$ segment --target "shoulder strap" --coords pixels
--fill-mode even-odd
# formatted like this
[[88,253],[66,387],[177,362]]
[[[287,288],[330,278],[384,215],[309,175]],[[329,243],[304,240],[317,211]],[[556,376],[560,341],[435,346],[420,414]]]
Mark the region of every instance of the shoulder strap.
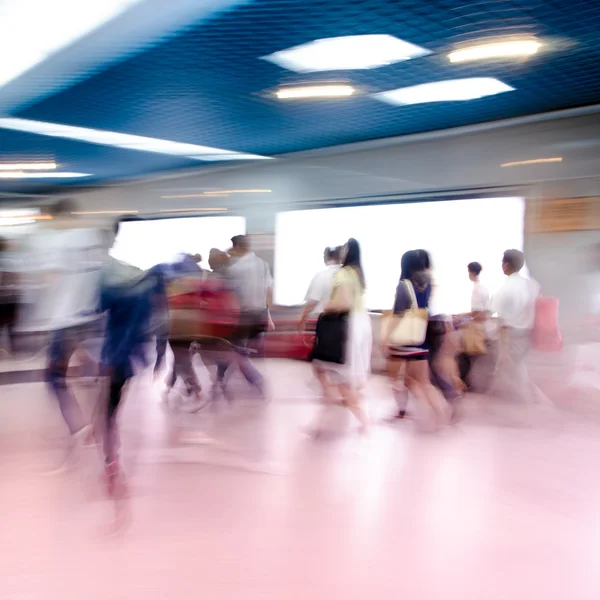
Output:
[[404,282],[411,300],[411,308],[413,309],[417,309],[418,307],[418,303],[414,289],[414,288],[411,281],[405,278]]

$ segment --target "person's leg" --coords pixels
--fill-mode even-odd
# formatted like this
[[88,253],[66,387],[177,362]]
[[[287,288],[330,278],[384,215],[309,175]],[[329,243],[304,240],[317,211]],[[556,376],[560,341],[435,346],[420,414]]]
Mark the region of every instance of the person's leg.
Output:
[[531,345],[529,334],[520,332],[509,331],[507,337],[508,363],[508,370],[509,384],[512,389],[516,399],[523,405],[531,405],[535,403],[539,403],[549,406],[552,404],[545,394],[536,386],[530,378],[526,362]]
[[106,464],[114,462],[118,459],[119,440],[117,426],[116,422],[118,410],[122,399],[123,389],[128,379],[125,377],[122,369],[117,368],[112,371],[110,376],[104,435],[104,442],[103,446]]
[[79,405],[66,383],[67,372],[70,359],[77,346],[77,332],[74,328],[55,331],[50,345],[48,366],[46,372],[46,380],[53,394],[57,398],[62,415],[72,435],[81,431],[86,427],[87,423]]
[[339,389],[343,399],[343,404],[351,411],[361,424],[361,431],[366,432],[368,425],[368,420],[361,406],[359,393],[350,385],[344,382],[339,384]]
[[193,354],[188,343],[184,343],[180,344],[177,344],[173,347],[174,359],[178,374],[182,377],[189,395],[194,395],[199,396],[201,391],[201,387],[192,362]]
[[120,443],[119,439],[117,421],[118,411],[124,396],[124,390],[129,378],[124,367],[115,367],[111,372],[109,381],[108,400],[106,407],[106,417],[104,429],[103,449],[105,460],[105,473],[108,495],[118,498],[125,496],[126,492],[126,486],[119,460],[118,454]]
[[264,383],[264,378],[260,371],[255,367],[250,358],[250,354],[246,352],[247,349],[251,349],[250,339],[240,339],[235,344],[244,350],[237,352],[237,363],[240,371],[249,384],[262,391],[262,387]]
[[313,371],[315,376],[320,383],[323,395],[322,402],[322,406],[316,419],[315,420],[315,424],[311,427],[311,431],[314,436],[317,437],[322,433],[328,415],[332,406],[338,401],[335,392],[335,387],[332,383],[329,374],[326,369],[313,365]]
[[412,393],[421,401],[425,404],[429,406],[438,420],[443,422],[447,420],[447,405],[444,399],[435,387],[431,383],[429,373],[429,365],[427,360],[415,360],[407,362],[407,385]]
[[395,418],[403,419],[406,415],[407,407],[409,399],[409,392],[403,376],[406,367],[405,365],[406,361],[398,357],[390,357],[387,362],[387,372],[392,385],[392,391],[397,405],[398,411]]

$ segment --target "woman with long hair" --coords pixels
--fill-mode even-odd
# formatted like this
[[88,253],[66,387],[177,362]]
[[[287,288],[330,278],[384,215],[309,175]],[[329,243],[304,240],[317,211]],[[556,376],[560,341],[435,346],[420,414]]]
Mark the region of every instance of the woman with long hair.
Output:
[[[326,405],[336,401],[337,391],[342,398],[342,405],[347,407],[357,418],[361,425],[361,431],[367,431],[367,418],[361,406],[360,393],[366,383],[370,368],[372,344],[372,333],[370,319],[364,303],[365,280],[361,262],[360,246],[355,238],[350,238],[343,248],[341,254],[342,266],[336,273],[333,279],[331,296],[323,311],[324,315],[347,315],[347,330],[342,364],[318,359],[313,360],[314,371],[322,387]],[[314,434],[321,433],[324,410]]]
[[[438,423],[445,423],[448,418],[448,406],[440,393],[431,383],[428,362],[429,344],[427,339],[415,347],[394,347],[389,341],[392,333],[406,311],[412,308],[428,309],[432,290],[429,255],[424,250],[411,250],[402,255],[400,280],[397,287],[392,318],[389,322],[386,331],[382,332],[382,341],[388,353],[389,359],[388,371],[397,394],[397,377],[402,368],[405,368],[404,382],[406,387],[414,397],[432,410]],[[405,417],[406,405],[399,406],[399,418]],[[413,292],[418,306],[413,307]]]

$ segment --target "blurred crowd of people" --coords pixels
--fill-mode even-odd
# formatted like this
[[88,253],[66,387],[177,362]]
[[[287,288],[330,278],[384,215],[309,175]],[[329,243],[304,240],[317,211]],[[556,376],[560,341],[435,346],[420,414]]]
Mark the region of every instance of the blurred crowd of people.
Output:
[[[19,336],[42,335],[48,348],[46,380],[70,434],[65,461],[78,447],[102,440],[107,491],[114,497],[123,497],[126,487],[119,459],[117,415],[127,385],[135,373],[150,367],[164,384],[164,402],[183,413],[196,412],[221,396],[231,401],[228,381],[233,371],[240,372],[255,396],[263,401],[269,398],[268,385],[253,359],[264,356],[264,334],[272,329],[273,281],[268,263],[253,252],[247,235],[234,236],[226,252],[213,247],[208,256],[210,271],[200,268],[201,256],[184,254],[174,261],[143,270],[115,259],[110,253],[111,237],[101,230],[79,226],[72,201],[62,200],[52,206],[51,219],[18,252],[5,241],[0,241],[0,322],[7,352],[18,353]],[[519,250],[506,250],[500,263],[507,280],[492,298],[480,280],[482,266],[476,262],[469,263],[466,274],[473,284],[470,312],[458,315],[439,315],[433,307],[436,291],[430,255],[421,248],[403,254],[392,311],[381,316],[381,331],[375,332],[365,302],[366,278],[362,268],[360,242],[351,238],[344,245],[324,250],[325,268],[316,274],[306,294],[306,302],[297,327],[301,336],[314,336],[310,360],[322,393],[323,408],[310,432],[321,435],[330,407],[340,405],[354,413],[363,432],[368,431],[370,419],[362,397],[370,374],[373,348],[382,349],[397,406],[396,419],[411,417],[436,429],[458,417],[461,398],[473,384],[472,373],[480,358],[494,356],[487,386],[495,390],[508,385],[512,397],[524,405],[548,401],[529,379],[526,363],[541,290],[534,281],[521,275],[525,260]],[[69,385],[70,364],[76,355],[99,390],[100,400],[93,420],[85,416]],[[203,390],[192,361],[198,353],[212,374],[211,390]],[[201,432],[176,431],[180,442],[206,438]],[[173,392],[178,378],[184,383],[185,395]],[[101,340],[100,351],[95,355],[88,342]],[[116,221],[113,233],[117,237],[122,220]],[[167,365],[168,347],[172,349],[172,364]]]
[[[110,253],[111,237],[115,240],[123,220],[116,221],[112,237],[99,229],[81,226],[75,215],[75,205],[69,200],[61,200],[51,207],[49,221],[17,250],[2,241],[0,272],[0,309],[2,329],[6,331],[8,353],[19,355],[19,339],[36,336],[47,350],[46,382],[55,398],[70,434],[65,463],[79,447],[101,438],[105,462],[106,484],[111,495],[123,496],[125,485],[118,454],[117,414],[126,386],[136,372],[152,367],[157,379],[164,379],[164,399],[171,404],[173,388],[178,378],[183,381],[187,394],[175,394],[178,411],[196,412],[221,393],[228,398],[227,381],[232,371],[239,370],[259,398],[266,399],[265,378],[249,358],[262,356],[263,334],[271,328],[272,278],[268,264],[251,251],[248,236],[235,235],[227,252],[214,248],[209,255],[210,272],[200,268],[200,255],[182,254],[177,260],[144,270],[115,259]],[[92,421],[84,415],[69,385],[70,366],[76,356],[100,391],[100,399]],[[204,394],[192,362],[195,353],[200,353],[205,364],[214,366],[213,386],[209,394]],[[95,356],[91,343],[101,339],[101,350]],[[170,345],[174,358],[167,367],[167,350]],[[155,343],[154,352],[148,350]]]
[[[540,404],[549,406],[550,402],[529,378],[526,361],[536,323],[536,310],[540,297],[540,288],[535,281],[520,274],[526,262],[523,253],[515,249],[507,250],[502,257],[501,267],[506,277],[504,285],[492,296],[480,280],[482,265],[477,262],[468,263],[466,274],[473,284],[470,312],[456,315],[437,314],[434,303],[436,292],[431,261],[428,251],[418,249],[405,252],[401,260],[401,270],[392,311],[382,316],[378,342],[387,361],[387,371],[397,405],[396,419],[408,417],[409,397],[415,400],[411,415],[429,427],[443,426],[458,418],[461,399],[468,390],[478,387],[478,391],[508,395],[524,407]],[[326,268],[316,274],[307,292],[305,308],[300,321],[302,331],[310,316],[317,318],[316,341],[312,356],[314,372],[321,384],[326,406],[337,403],[350,409],[357,416],[362,432],[368,429],[368,419],[360,397],[370,369],[373,338],[370,319],[364,303],[365,279],[361,263],[359,242],[351,238],[343,247],[327,248],[324,254]],[[471,377],[474,365],[484,358],[488,374],[477,386]],[[321,433],[324,421],[322,417],[313,429],[316,436]]]

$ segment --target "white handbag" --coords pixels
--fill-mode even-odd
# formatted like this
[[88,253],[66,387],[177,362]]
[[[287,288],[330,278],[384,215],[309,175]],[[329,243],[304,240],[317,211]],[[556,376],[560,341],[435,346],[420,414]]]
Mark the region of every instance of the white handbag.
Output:
[[389,344],[392,346],[399,346],[408,347],[420,346],[425,341],[428,323],[428,312],[426,308],[419,308],[413,285],[409,280],[403,280],[409,294],[411,301],[411,307],[404,312],[398,323],[389,336]]

